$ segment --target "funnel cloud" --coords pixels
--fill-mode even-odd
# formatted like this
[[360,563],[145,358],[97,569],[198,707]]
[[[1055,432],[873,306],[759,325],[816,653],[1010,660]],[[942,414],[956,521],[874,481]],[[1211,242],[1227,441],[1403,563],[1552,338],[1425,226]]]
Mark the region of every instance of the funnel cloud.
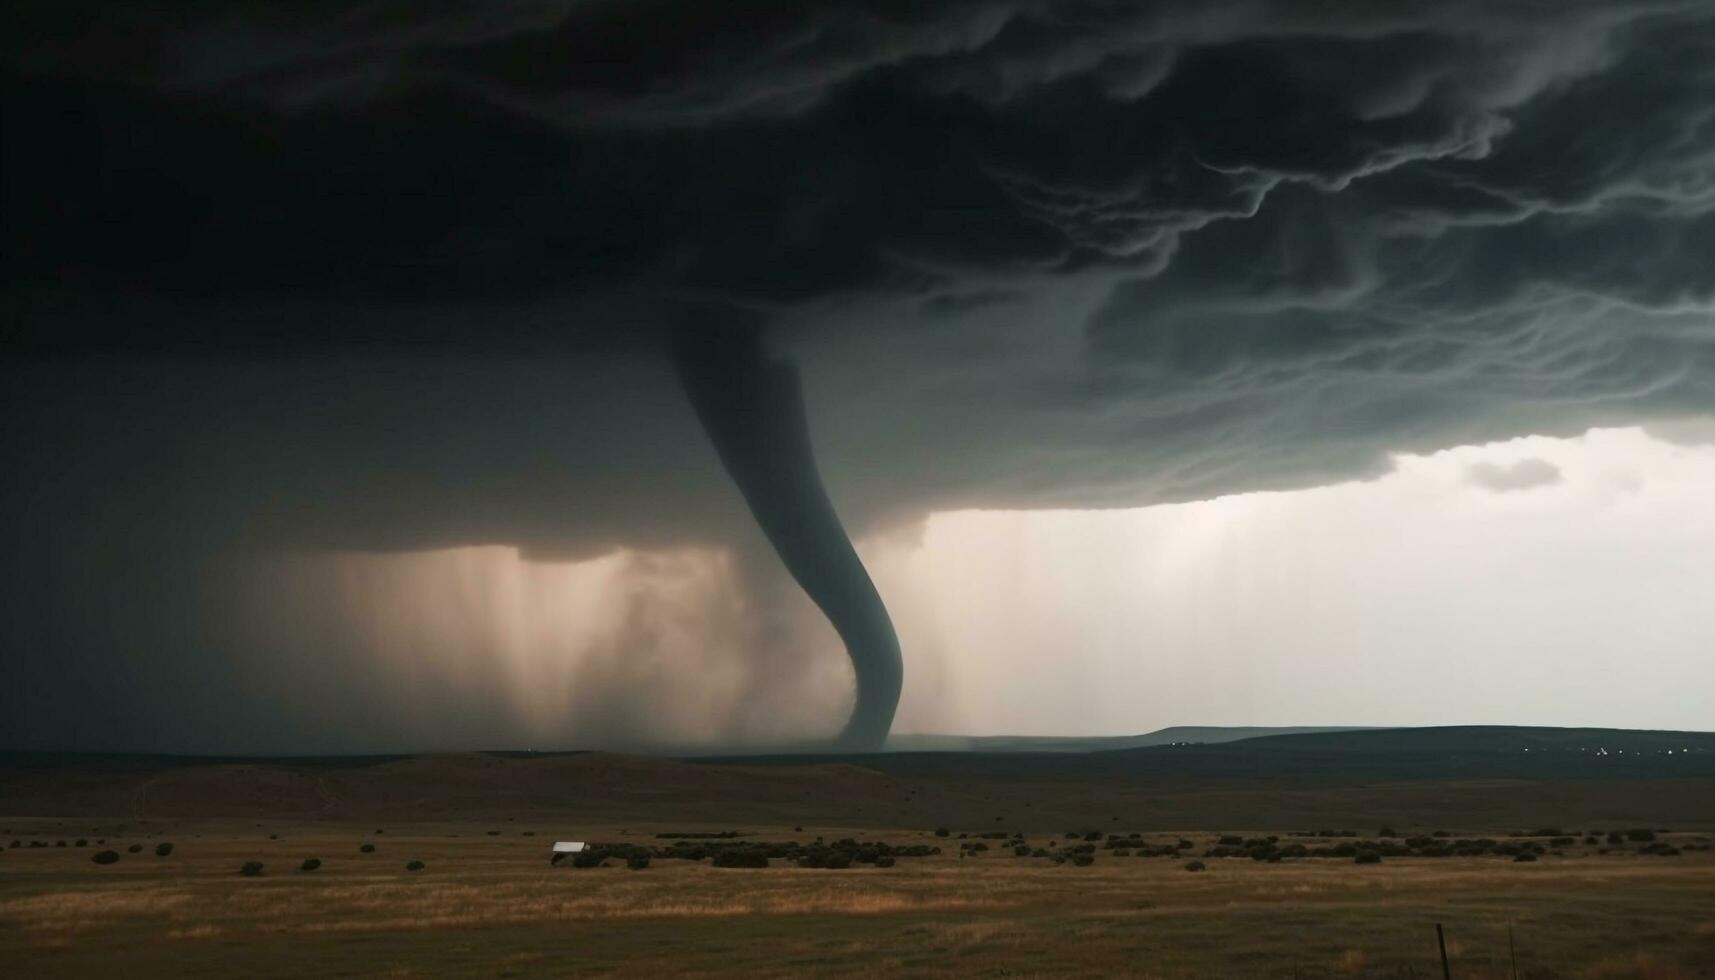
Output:
[[705,311],[690,314],[673,338],[673,360],[697,415],[758,522],[788,570],[827,616],[846,646],[856,678],[855,702],[850,719],[837,740],[843,748],[879,749],[892,725],[903,683],[903,664],[898,639],[885,607],[827,496],[815,463],[798,372],[788,361],[766,350],[761,327]]

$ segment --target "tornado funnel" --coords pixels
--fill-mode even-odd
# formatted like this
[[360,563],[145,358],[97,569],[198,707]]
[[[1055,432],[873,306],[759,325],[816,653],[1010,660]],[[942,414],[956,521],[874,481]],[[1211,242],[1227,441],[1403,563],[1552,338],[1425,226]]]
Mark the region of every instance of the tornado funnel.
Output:
[[824,487],[814,459],[798,371],[788,359],[767,349],[759,325],[734,321],[733,311],[706,311],[680,323],[672,334],[672,354],[678,375],[704,429],[755,518],[789,572],[830,621],[845,645],[857,679],[854,709],[838,740],[842,750],[880,750],[891,727],[902,687],[903,665],[898,640],[886,609],[838,517]]

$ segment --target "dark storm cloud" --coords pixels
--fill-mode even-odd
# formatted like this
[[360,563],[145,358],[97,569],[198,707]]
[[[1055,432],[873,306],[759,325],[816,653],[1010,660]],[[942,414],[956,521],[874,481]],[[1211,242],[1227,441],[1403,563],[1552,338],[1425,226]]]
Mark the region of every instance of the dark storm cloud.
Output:
[[697,543],[756,547],[758,536],[677,387],[659,334],[684,299],[745,310],[802,364],[810,430],[837,509],[857,532],[955,506],[1121,506],[1328,482],[1381,472],[1390,452],[1708,412],[1715,396],[1715,13],[1705,2],[1419,3],[852,2],[719,4],[567,0],[563,3],[188,5],[163,10],[74,2],[12,4],[2,17],[4,73],[5,516],[15,549],[6,627],[20,642],[8,669],[42,694],[6,713],[14,742],[88,697],[108,709],[93,729],[153,731],[129,691],[178,689],[221,668],[183,624],[203,556],[235,546],[380,549],[502,542],[548,558]]

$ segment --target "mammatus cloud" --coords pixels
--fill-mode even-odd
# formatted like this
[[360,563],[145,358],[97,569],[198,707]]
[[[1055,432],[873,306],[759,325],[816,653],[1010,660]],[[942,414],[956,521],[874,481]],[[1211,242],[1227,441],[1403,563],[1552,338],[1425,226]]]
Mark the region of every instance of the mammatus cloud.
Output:
[[1552,463],[1542,459],[1531,458],[1505,464],[1488,461],[1478,461],[1467,466],[1464,472],[1466,483],[1497,493],[1538,488],[1555,484],[1561,481],[1561,471]]
[[[888,2],[715,5],[671,2],[395,5],[358,2],[166,12],[77,1],[12,4],[2,17],[6,350],[3,513],[15,549],[4,625],[23,641],[19,672],[37,697],[7,714],[10,733],[49,731],[70,705],[99,701],[108,734],[170,727],[122,685],[198,676],[218,691],[223,653],[192,643],[200,570],[226,552],[508,545],[536,558],[594,557],[622,548],[756,547],[758,534],[676,383],[663,335],[686,300],[744,311],[800,366],[820,470],[844,523],[860,533],[960,507],[1115,507],[1329,483],[1384,472],[1390,453],[1708,413],[1715,390],[1715,13],[1703,2],[1570,2],[1565,4]],[[225,718],[224,700],[161,709],[175,718]]]

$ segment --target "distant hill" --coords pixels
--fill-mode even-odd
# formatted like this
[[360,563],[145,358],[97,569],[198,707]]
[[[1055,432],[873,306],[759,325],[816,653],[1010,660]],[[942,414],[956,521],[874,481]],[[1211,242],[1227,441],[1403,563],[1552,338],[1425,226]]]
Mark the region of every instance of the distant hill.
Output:
[[884,749],[889,752],[1034,752],[1079,753],[1168,745],[1179,743],[1219,743],[1276,735],[1339,732],[1361,730],[1354,727],[1324,726],[1261,727],[1257,726],[1174,726],[1143,734],[1118,736],[973,736],[934,734],[891,735]]
[[1167,743],[1100,750],[905,751],[860,755],[782,755],[716,759],[667,758],[592,752],[252,759],[0,752],[0,818],[16,828],[27,817],[106,816],[142,821],[294,819],[358,823],[488,821],[498,830],[526,820],[547,827],[660,827],[699,830],[792,826],[996,829],[1060,832],[1080,828],[1307,828],[1337,826],[1482,827],[1651,825],[1715,829],[1715,733],[1468,726],[1435,728],[1299,731],[1214,742],[1195,740],[1201,732],[1232,733],[1243,729],[1171,729],[1149,735]]
[[1428,727],[1282,732],[1242,739],[1245,746],[1259,751],[1282,752],[1330,751],[1376,754],[1418,753],[1422,752],[1499,753],[1532,752],[1587,754],[1592,756],[1651,755],[1715,753],[1715,732],[1508,726],[1441,726]]
[[1173,739],[1154,745],[1105,747],[1095,751],[983,750],[897,752],[861,755],[755,756],[722,760],[759,765],[841,761],[899,774],[979,776],[989,778],[1025,777],[1251,779],[1285,777],[1308,779],[1550,779],[1715,777],[1715,733],[1506,726],[1445,726],[1416,728],[1301,731],[1215,741]]

